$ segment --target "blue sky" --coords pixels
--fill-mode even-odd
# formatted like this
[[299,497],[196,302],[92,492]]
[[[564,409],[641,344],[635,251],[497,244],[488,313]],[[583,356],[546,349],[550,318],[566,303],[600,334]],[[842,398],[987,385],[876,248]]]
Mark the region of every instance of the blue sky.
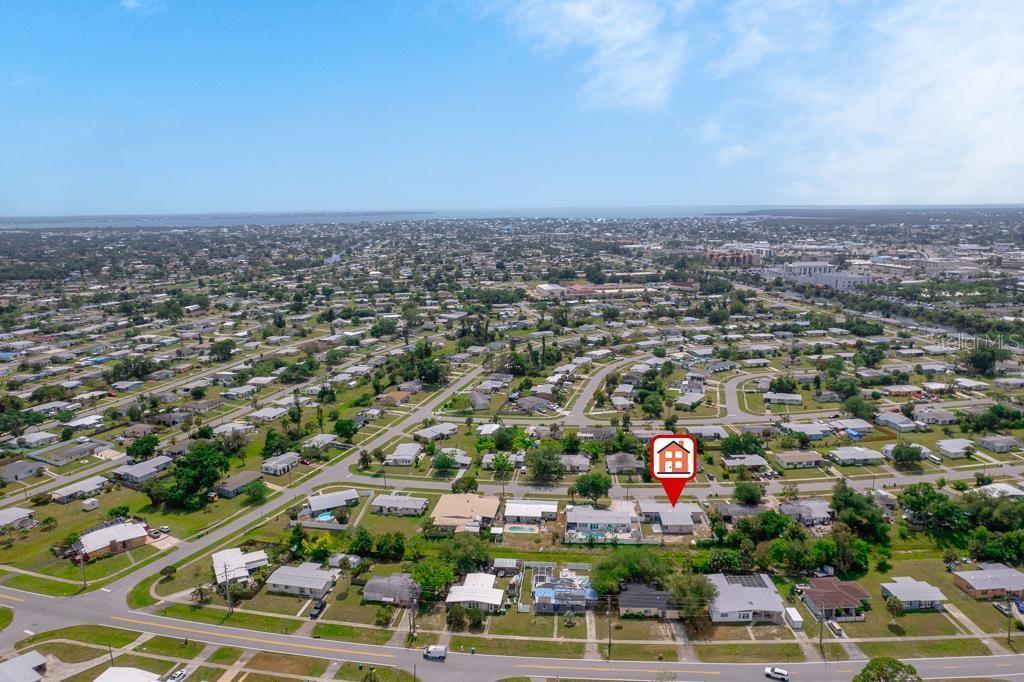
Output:
[[0,215],[218,211],[339,210],[739,204],[1021,202],[1024,183],[1024,14],[1016,0],[874,2],[870,0],[573,0],[246,2],[159,0],[0,2]]

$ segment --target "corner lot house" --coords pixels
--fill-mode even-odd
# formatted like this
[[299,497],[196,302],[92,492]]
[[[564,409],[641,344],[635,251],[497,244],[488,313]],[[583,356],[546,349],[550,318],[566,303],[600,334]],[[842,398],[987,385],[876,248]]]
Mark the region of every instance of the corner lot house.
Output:
[[417,516],[424,513],[428,505],[428,499],[403,495],[376,495],[371,504],[371,511],[376,514],[385,515]]
[[37,650],[31,650],[26,653],[15,655],[0,663],[0,680],[7,682],[40,682],[47,671],[47,661]]
[[299,454],[295,452],[287,452],[264,460],[261,466],[261,472],[268,475],[279,476],[288,472],[298,466],[300,458]]
[[489,613],[499,610],[502,606],[504,598],[504,591],[495,587],[496,576],[488,573],[471,573],[466,576],[463,584],[454,586],[450,590],[446,598],[446,604],[460,604],[467,608],[478,608]]
[[215,553],[211,556],[215,579],[218,585],[233,582],[243,582],[248,580],[253,571],[270,564],[265,550],[261,550],[245,553],[239,548],[229,548]]
[[954,584],[970,596],[976,599],[990,599],[1003,598],[1007,596],[1020,597],[1024,594],[1024,573],[1000,563],[978,563],[976,570],[954,572]]
[[394,466],[414,466],[419,458],[422,448],[418,443],[401,443],[395,447],[394,451],[386,456],[384,464]]
[[267,587],[268,591],[318,599],[325,597],[333,587],[338,574],[335,570],[322,569],[319,564],[307,562],[296,566],[283,566],[274,571],[267,580]]
[[378,602],[406,607],[410,606],[418,599],[421,592],[419,585],[414,581],[408,573],[397,573],[385,576],[375,576],[369,579],[364,587],[362,596],[365,601]]
[[768,622],[781,625],[784,621],[785,607],[770,578],[765,574],[737,575],[712,574],[707,577],[718,590],[718,596],[709,603],[710,618],[713,623],[749,623]]
[[145,544],[148,537],[148,528],[144,523],[124,522],[119,522],[85,533],[73,547],[76,555],[81,555],[87,560],[110,554],[120,553]]
[[900,577],[894,577],[892,582],[881,584],[881,593],[884,599],[893,596],[901,602],[905,610],[943,610],[943,603],[946,599],[941,591],[928,583],[916,579],[912,577],[904,576]]
[[34,514],[34,510],[26,509],[18,507],[9,507],[0,510],[0,528],[8,526],[17,530],[23,530],[28,529],[35,525]]
[[20,460],[9,464],[0,469],[0,477],[6,483],[10,483],[23,480],[37,476],[45,467],[43,463],[26,460]]
[[804,591],[802,599],[810,612],[817,620],[856,621],[864,620],[863,609],[870,604],[870,595],[854,581],[843,581],[833,576],[827,577],[815,577],[810,580],[810,589]]
[[345,490],[329,492],[308,496],[306,504],[311,515],[316,516],[320,514],[329,513],[338,508],[355,505],[358,501],[359,496],[357,491],[353,489],[347,489]]

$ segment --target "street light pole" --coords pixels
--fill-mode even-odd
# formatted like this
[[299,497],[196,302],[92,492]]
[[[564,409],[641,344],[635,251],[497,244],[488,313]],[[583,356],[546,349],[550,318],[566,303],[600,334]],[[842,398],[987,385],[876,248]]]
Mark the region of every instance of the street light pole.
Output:
[[83,589],[87,589],[86,562],[86,557],[84,547],[79,556],[80,563],[82,570],[82,579]]

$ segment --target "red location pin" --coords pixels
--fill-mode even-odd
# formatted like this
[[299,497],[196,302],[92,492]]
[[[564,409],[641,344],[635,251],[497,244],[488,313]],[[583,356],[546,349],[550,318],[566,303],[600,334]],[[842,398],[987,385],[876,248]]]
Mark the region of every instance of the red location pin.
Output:
[[652,477],[661,482],[671,505],[675,506],[686,484],[697,475],[697,442],[695,437],[689,434],[659,434],[649,442],[649,457]]

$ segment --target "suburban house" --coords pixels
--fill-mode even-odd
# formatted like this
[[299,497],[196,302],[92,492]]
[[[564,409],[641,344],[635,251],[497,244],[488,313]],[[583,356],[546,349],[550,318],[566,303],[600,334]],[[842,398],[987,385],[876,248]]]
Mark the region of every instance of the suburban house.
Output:
[[57,489],[51,492],[51,498],[58,503],[65,504],[74,500],[92,496],[98,494],[108,482],[107,478],[100,476],[93,476],[88,478]]
[[371,501],[371,511],[376,514],[385,515],[416,516],[423,514],[428,506],[428,502],[426,498],[403,495],[395,495],[379,494]]
[[580,454],[565,454],[561,456],[561,461],[566,473],[587,473],[591,467],[591,461],[586,455]]
[[482,468],[488,470],[493,469],[494,458],[499,454],[505,454],[513,468],[521,467],[525,462],[525,452],[519,452],[513,452],[503,453],[489,452],[484,454],[481,461]]
[[82,534],[78,541],[72,545],[72,556],[78,559],[90,560],[110,554],[114,554],[129,550],[146,544],[148,536],[148,527],[143,523],[119,521]]
[[754,454],[740,454],[729,457],[722,456],[721,463],[724,468],[729,471],[733,471],[742,467],[750,471],[759,471],[769,468],[769,464],[765,458],[760,455]]
[[394,451],[386,456],[384,464],[394,466],[414,466],[419,458],[422,448],[419,443],[400,443],[395,447]]
[[27,454],[29,458],[48,464],[55,467],[63,466],[90,456],[107,446],[106,444],[96,441],[90,441],[83,443],[76,442],[71,445],[60,445]]
[[889,427],[898,432],[903,433],[911,432],[915,431],[917,427],[913,420],[903,415],[902,413],[885,411],[880,413],[876,418],[876,422],[881,426]]
[[831,450],[829,454],[830,458],[837,464],[841,466],[864,466],[877,464],[883,461],[884,457],[881,453],[862,446],[845,446]]
[[426,442],[440,440],[451,437],[457,433],[458,429],[457,425],[449,422],[442,422],[413,432],[413,436],[416,440]]
[[523,561],[519,559],[504,557],[495,557],[492,561],[491,569],[494,574],[500,577],[508,577],[519,573],[523,566]]
[[242,471],[222,481],[214,491],[223,498],[232,498],[240,494],[247,485],[255,481],[262,479],[262,473],[254,471]]
[[810,578],[810,589],[803,590],[802,599],[810,612],[819,621],[831,620],[840,621],[864,621],[863,609],[870,604],[870,595],[854,581],[843,581],[833,576]]
[[253,571],[270,564],[266,551],[261,550],[245,553],[239,548],[231,548],[212,553],[213,574],[218,585],[233,582],[243,582],[248,580]]
[[624,511],[600,510],[588,505],[576,505],[565,511],[566,536],[573,532],[586,536],[609,533],[624,534],[631,533],[632,523],[630,514]]
[[556,518],[558,510],[558,501],[552,500],[506,500],[503,515],[506,523],[522,523],[539,524]]
[[445,494],[440,497],[431,514],[432,522],[435,527],[456,532],[478,532],[482,528],[489,527],[497,515],[500,501],[497,497],[472,494]]
[[788,393],[782,393],[769,391],[763,394],[763,399],[765,404],[800,405],[803,403],[802,397],[800,394]]
[[806,526],[814,526],[828,524],[834,519],[835,511],[827,500],[820,498],[803,498],[780,504],[778,509],[779,513],[794,519]]
[[793,434],[798,436],[802,434],[812,441],[820,440],[830,435],[833,429],[828,424],[786,422],[779,425],[779,429],[785,432]]
[[953,572],[954,584],[970,596],[976,599],[996,599],[1010,596],[1018,598],[1024,596],[1024,573],[1000,563],[978,563],[975,570]]
[[44,463],[26,460],[20,460],[11,463],[0,469],[0,478],[6,483],[11,483],[23,480],[37,476],[45,467]]
[[298,466],[300,459],[300,455],[295,452],[287,452],[282,454],[271,457],[263,461],[261,468],[262,473],[275,476],[283,475]]
[[0,510],[0,528],[9,527],[18,530],[25,530],[29,529],[35,525],[34,514],[34,510],[17,507],[7,507]]
[[957,423],[957,418],[955,414],[945,408],[929,405],[920,405],[914,408],[913,416],[915,420],[928,424],[937,425],[951,425]]
[[943,602],[948,600],[939,589],[927,583],[908,576],[893,577],[892,582],[881,584],[881,593],[884,599],[892,596],[901,602],[905,610],[943,610]]
[[640,616],[665,620],[680,618],[679,606],[669,591],[660,590],[645,584],[628,584],[621,587],[618,599],[619,616]]
[[1017,437],[1002,435],[992,435],[982,437],[977,440],[979,446],[992,452],[1001,453],[1005,453],[1021,447],[1021,441]]
[[968,452],[968,448],[974,448],[973,442],[968,439],[962,438],[951,438],[937,441],[935,446],[939,452],[946,457],[952,459],[957,459],[966,457]]
[[0,663],[0,679],[4,682],[41,682],[44,678],[47,671],[47,662],[45,657],[35,649],[24,653],[11,656]]
[[721,502],[716,505],[716,510],[727,523],[732,523],[741,518],[755,516],[768,510],[767,506],[761,505],[745,505],[734,503]]
[[363,601],[378,602],[399,606],[408,607],[418,600],[421,590],[419,586],[408,573],[395,573],[390,575],[380,576],[374,576],[369,579],[363,589]]
[[320,450],[339,445],[339,438],[334,434],[330,434],[320,433],[322,434],[317,434],[303,442],[303,447]]
[[704,513],[698,504],[680,502],[673,506],[666,502],[661,502],[648,498],[641,498],[638,502],[640,520],[658,527],[653,531],[668,534],[687,534],[692,533],[695,526],[705,523]]
[[550,568],[534,568],[531,588],[535,613],[561,613],[570,612],[581,613],[598,601],[598,594],[590,585],[589,578],[578,576],[571,570],[563,569],[558,577],[553,576]]
[[346,490],[327,492],[314,495],[307,497],[306,506],[313,517],[317,516],[321,514],[333,512],[334,509],[343,507],[352,506],[358,503],[359,496],[357,491],[353,489],[346,489]]
[[324,569],[317,563],[308,562],[295,566],[281,566],[272,573],[267,580],[267,586],[268,592],[282,593],[318,599],[324,598],[334,586],[338,574],[337,570]]
[[157,455],[141,462],[123,465],[113,470],[114,479],[133,487],[140,486],[154,479],[171,466],[173,460],[165,455]]
[[816,451],[804,450],[790,450],[781,452],[775,454],[775,457],[780,466],[787,469],[806,468],[811,468],[820,467],[824,464],[825,460],[824,456]]
[[620,452],[606,455],[606,463],[609,474],[640,474],[644,469],[644,463],[634,455],[626,452]]
[[459,604],[467,608],[478,608],[486,612],[490,613],[501,609],[504,599],[504,590],[495,587],[496,576],[489,573],[468,573],[465,578],[463,584],[452,586],[445,600],[447,605]]
[[248,416],[249,420],[255,423],[263,423],[273,421],[281,418],[287,413],[287,409],[282,407],[264,407],[252,413]]
[[785,608],[782,600],[770,578],[766,574],[728,575],[719,573],[706,576],[717,589],[718,594],[709,604],[710,620],[715,623],[750,623],[769,622],[782,625],[785,615]]

